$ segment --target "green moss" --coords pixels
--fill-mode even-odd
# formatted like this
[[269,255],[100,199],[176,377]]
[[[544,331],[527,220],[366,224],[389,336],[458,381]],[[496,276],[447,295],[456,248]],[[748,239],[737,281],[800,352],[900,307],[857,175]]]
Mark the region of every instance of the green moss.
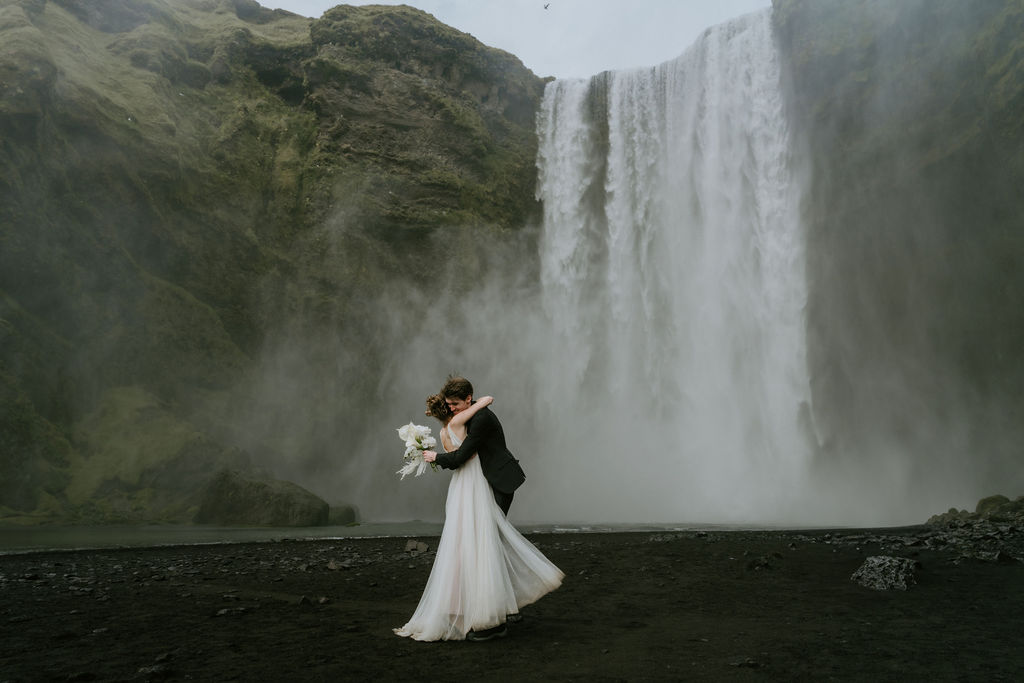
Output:
[[195,428],[170,414],[157,398],[138,387],[126,387],[107,390],[95,411],[76,425],[75,441],[79,444],[79,453],[73,458],[69,469],[71,480],[65,491],[70,504],[80,505],[92,498],[104,482],[115,479],[128,485],[139,485],[143,473],[174,457],[185,445],[200,435]]
[[5,372],[0,372],[0,453],[4,454],[0,460],[0,505],[23,512],[35,510],[44,494],[52,496],[63,490],[68,481],[65,471],[72,453],[70,444],[58,428],[39,414],[31,401],[17,386],[15,379]]
[[199,492],[213,472],[222,467],[248,467],[248,459],[243,453],[220,446],[192,423],[172,413],[168,404],[139,387],[120,387],[106,391],[94,411],[76,425],[75,440],[77,448],[68,468],[70,480],[62,495],[66,500],[66,512],[78,520],[99,523],[146,520],[190,522],[198,504]]

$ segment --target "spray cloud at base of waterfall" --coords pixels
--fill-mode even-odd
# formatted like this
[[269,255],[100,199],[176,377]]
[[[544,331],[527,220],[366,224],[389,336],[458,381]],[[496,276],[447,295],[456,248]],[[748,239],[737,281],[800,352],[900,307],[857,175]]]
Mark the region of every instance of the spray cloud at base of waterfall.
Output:
[[[438,261],[436,269],[419,267],[416,274],[381,284],[372,300],[339,314],[336,331],[311,334],[305,325],[287,329],[267,356],[266,390],[283,422],[304,425],[292,442],[278,440],[277,450],[302,454],[282,471],[327,499],[352,499],[371,520],[438,519],[447,477],[434,475],[399,483],[395,475],[401,450],[393,429],[409,421],[423,422],[423,399],[455,371],[472,379],[479,395],[492,394],[511,447],[528,473],[513,514],[524,521],[661,522],[814,522],[822,518],[793,492],[808,491],[809,435],[806,416],[809,397],[802,322],[804,287],[797,187],[790,181],[788,140],[767,13],[756,13],[711,30],[680,58],[651,69],[606,73],[589,80],[550,83],[540,116],[539,195],[546,209],[540,237],[488,241],[455,230],[439,232],[425,254],[473,254],[480,264]],[[354,244],[342,214],[333,230],[342,269],[352,260],[404,258]],[[539,260],[539,277],[529,278],[530,260]]]
[[726,523],[870,525],[919,522],[963,495],[952,474],[939,472],[922,481],[920,465],[896,441],[865,439],[862,452],[836,453],[817,423],[808,358],[806,237],[801,215],[807,163],[783,105],[780,68],[767,10],[713,28],[680,57],[659,66],[549,83],[539,118],[538,195],[544,206],[544,227],[511,235],[465,228],[440,229],[417,249],[359,245],[340,217],[334,238],[345,241],[341,268],[385,264],[400,275],[375,287],[372,299],[349,306],[327,333],[289,326],[268,349],[264,391],[287,424],[305,424],[292,445],[278,440],[277,449],[317,455],[286,464],[290,476],[329,500],[351,500],[371,520],[439,519],[443,513],[444,473],[398,482],[401,448],[394,429],[410,421],[425,423],[423,400],[455,372],[472,379],[478,395],[492,394],[511,449],[524,465],[528,483],[517,493],[511,516],[523,522]]
[[[264,345],[261,369],[247,393],[258,397],[256,405],[243,407],[249,413],[247,450],[276,476],[295,481],[331,503],[355,503],[364,519],[378,521],[435,520],[441,518],[448,475],[431,473],[401,482],[396,474],[404,447],[395,430],[409,421],[429,425],[436,435],[440,425],[424,414],[426,396],[439,390],[449,373],[469,375],[481,394],[492,393],[498,398],[494,408],[509,431],[513,449],[522,454],[531,447],[523,432],[528,429],[532,390],[530,374],[521,368],[535,353],[529,346],[544,335],[531,327],[531,305],[536,299],[535,276],[536,228],[502,232],[486,226],[443,228],[415,239],[381,240],[361,227],[359,217],[340,207],[334,217],[309,238],[321,248],[290,285],[302,293],[303,306],[295,306],[296,295],[270,291],[265,295],[280,324]],[[356,301],[321,294],[318,283],[344,279],[350,270],[359,280],[365,295]]]

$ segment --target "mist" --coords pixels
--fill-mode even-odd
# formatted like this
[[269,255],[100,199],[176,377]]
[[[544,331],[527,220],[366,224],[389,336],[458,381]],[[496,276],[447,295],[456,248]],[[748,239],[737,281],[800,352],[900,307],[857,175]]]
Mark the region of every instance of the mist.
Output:
[[[998,131],[1002,126],[997,94],[1011,80],[992,56],[1007,48],[1004,6],[999,3],[913,3],[865,8],[822,5],[816,18],[824,26],[853,31],[820,40],[837,59],[784,69],[784,86],[791,94],[790,122],[803,133],[795,139],[794,153],[814,174],[807,177],[803,215],[808,229],[808,357],[814,424],[820,446],[814,468],[825,480],[850,478],[850,490],[836,493],[922,518],[949,507],[972,508],[979,497],[1006,490],[1011,496],[1023,484],[1019,464],[1020,422],[1019,366],[1011,347],[1019,348],[1020,314],[1012,295],[1016,278],[1004,263],[1019,251],[1010,186],[1020,174]],[[783,21],[781,40],[788,42],[801,26]],[[870,37],[855,44],[853,34]]]
[[[511,513],[521,523],[627,523],[873,526],[918,523],[951,506],[968,507],[998,486],[1021,484],[1006,478],[1002,454],[982,462],[968,455],[982,443],[1004,454],[1014,441],[1005,429],[981,440],[971,416],[990,407],[955,370],[935,372],[946,365],[932,344],[913,341],[927,336],[928,323],[918,311],[936,309],[930,266],[854,274],[813,222],[821,203],[814,147],[786,105],[786,78],[766,10],[711,29],[679,58],[658,66],[549,83],[539,117],[538,198],[543,204],[543,221],[511,235],[487,228],[440,229],[413,243],[371,237],[343,207],[318,235],[328,246],[300,277],[312,283],[323,273],[347,283],[370,271],[391,273],[366,300],[275,312],[283,322],[267,340],[247,429],[246,446],[262,464],[333,502],[353,502],[367,521],[440,520],[448,475],[437,472],[399,482],[402,448],[395,429],[410,421],[440,427],[423,416],[424,401],[452,373],[469,377],[479,396],[492,394],[509,443],[528,475]],[[872,242],[871,234],[848,235],[864,251],[890,249],[893,262],[927,263],[941,244]],[[893,107],[892,90],[869,102],[863,124]],[[916,205],[893,212],[927,227],[931,211]]]

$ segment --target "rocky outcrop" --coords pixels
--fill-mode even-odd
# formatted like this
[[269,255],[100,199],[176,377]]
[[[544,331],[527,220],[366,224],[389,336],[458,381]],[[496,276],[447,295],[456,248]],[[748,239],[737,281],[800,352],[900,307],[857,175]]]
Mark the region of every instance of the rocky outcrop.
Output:
[[92,523],[153,521],[183,523],[191,521],[199,503],[199,494],[219,468],[250,469],[250,456],[240,449],[225,446],[177,415],[170,403],[137,387],[122,387],[108,390],[94,409],[77,421],[71,438],[76,447],[68,453],[63,473],[67,476],[63,487],[53,493],[63,505],[64,515],[69,520]]
[[[889,557],[915,556],[922,550],[940,551],[949,556],[949,561],[955,564],[974,561],[1001,563],[1024,562],[1024,495],[1013,501],[998,495],[980,500],[977,513],[951,508],[948,512],[932,516],[925,525],[885,530],[865,531],[851,530],[812,535],[798,534],[794,537],[801,542],[823,543],[834,546],[853,547],[859,550],[870,547],[875,548]],[[1007,501],[992,507],[992,501]]]
[[315,526],[327,524],[329,515],[329,507],[327,503],[307,490],[290,482],[247,475],[236,471],[224,470],[213,477],[202,492],[198,509],[193,521],[197,523],[222,525],[296,526]]
[[851,576],[851,580],[865,587],[875,590],[907,590],[917,583],[914,575],[919,563],[911,559],[887,556],[871,556],[866,558],[864,562]]
[[355,505],[349,504],[340,504],[338,505],[331,505],[329,513],[327,523],[331,525],[345,526],[358,524],[360,520],[359,510]]
[[1018,496],[1014,501],[1001,494],[996,494],[979,500],[973,513],[965,509],[961,510],[950,508],[947,512],[933,516],[928,520],[928,524],[937,526],[950,525],[954,526],[987,521],[997,523],[1003,523],[1012,522],[1024,526],[1024,496]]

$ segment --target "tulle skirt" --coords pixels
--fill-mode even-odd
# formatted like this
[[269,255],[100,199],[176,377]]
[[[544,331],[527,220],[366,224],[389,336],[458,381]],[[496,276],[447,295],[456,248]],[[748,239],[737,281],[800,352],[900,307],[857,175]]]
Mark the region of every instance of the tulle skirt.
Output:
[[423,641],[462,640],[471,629],[478,631],[504,623],[508,616],[560,586],[564,574],[511,525],[495,502],[492,491],[483,474],[478,457],[473,457],[453,474],[446,503],[446,517],[433,566],[421,599],[410,621],[394,631],[398,635]]

